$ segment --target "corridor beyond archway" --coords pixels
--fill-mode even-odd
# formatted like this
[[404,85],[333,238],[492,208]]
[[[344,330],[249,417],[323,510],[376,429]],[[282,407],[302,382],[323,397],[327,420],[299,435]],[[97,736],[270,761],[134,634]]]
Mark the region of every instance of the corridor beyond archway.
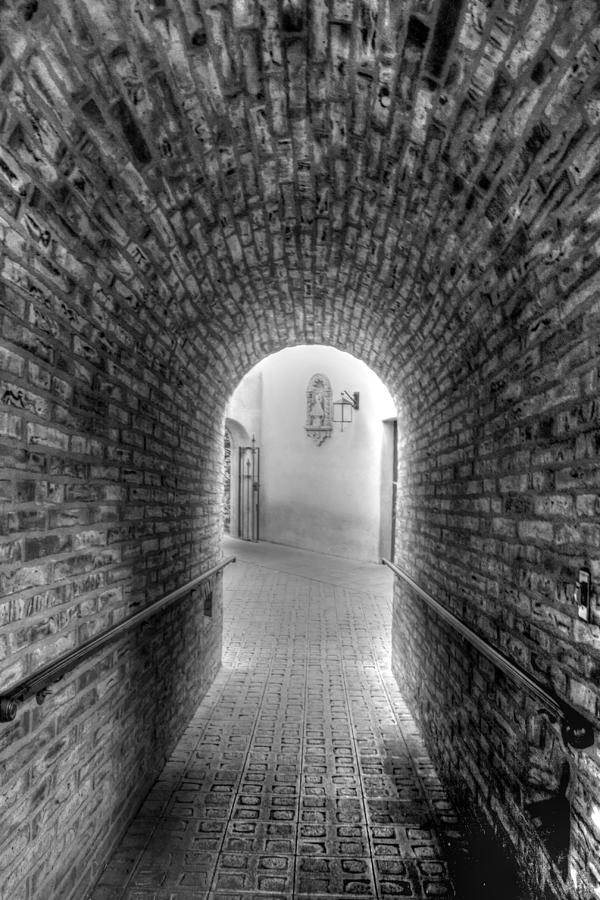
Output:
[[112,900],[169,896],[183,900],[247,894],[276,897],[356,895],[375,898],[392,893],[413,897],[452,896],[446,857],[449,846],[457,850],[456,821],[390,671],[391,572],[383,568],[264,544],[258,546],[228,541],[242,559],[225,574],[224,631],[224,665],[92,895],[92,900]]
[[[332,346],[300,344],[266,356],[246,373],[229,399],[225,415],[227,428],[235,421],[257,440],[257,448],[252,467],[261,477],[241,475],[236,455],[232,453],[232,485],[254,483],[253,499],[261,526],[255,528],[261,540],[346,558],[375,562],[381,557],[381,532],[391,533],[392,503],[392,447],[384,442],[384,421],[397,418],[396,402],[384,382],[365,362]],[[242,537],[241,529],[231,528],[231,536]],[[393,555],[388,537],[385,555]]]

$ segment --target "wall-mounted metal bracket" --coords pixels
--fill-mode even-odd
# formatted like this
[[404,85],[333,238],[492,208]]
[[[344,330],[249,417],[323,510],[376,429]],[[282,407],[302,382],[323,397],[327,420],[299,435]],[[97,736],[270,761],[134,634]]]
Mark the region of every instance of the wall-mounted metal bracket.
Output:
[[578,614],[579,618],[586,622],[591,622],[591,573],[586,569],[580,569],[575,587],[574,601],[578,604]]
[[359,409],[360,392],[354,392],[351,394],[345,390],[341,392],[342,399],[342,403],[343,402],[351,406],[355,410]]
[[46,687],[36,693],[35,697],[37,705],[42,705],[45,701],[47,696],[51,693],[51,689],[48,687]]

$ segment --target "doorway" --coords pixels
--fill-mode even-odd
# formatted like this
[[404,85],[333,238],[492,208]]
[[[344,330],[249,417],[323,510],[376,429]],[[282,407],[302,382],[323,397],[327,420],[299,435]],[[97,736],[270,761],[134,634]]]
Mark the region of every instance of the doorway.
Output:
[[396,418],[390,418],[383,421],[383,433],[381,463],[381,496],[380,541],[379,556],[393,561],[395,549],[396,516],[398,454],[398,424]]
[[253,438],[250,446],[239,446],[238,480],[238,501],[239,505],[238,520],[238,536],[241,540],[259,541],[259,511],[260,497],[259,493],[260,461],[260,451]]
[[237,420],[227,417],[224,424],[223,479],[222,521],[225,534],[246,540],[259,541],[259,474],[260,452],[253,434],[251,438],[245,427]]

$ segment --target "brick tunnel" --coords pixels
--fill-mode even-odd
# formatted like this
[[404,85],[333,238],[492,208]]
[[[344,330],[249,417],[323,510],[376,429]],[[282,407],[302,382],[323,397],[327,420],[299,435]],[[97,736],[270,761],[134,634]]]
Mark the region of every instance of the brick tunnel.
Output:
[[[400,441],[395,561],[416,584],[549,693],[560,709],[598,730],[600,689],[599,359],[600,335],[600,14],[593,0],[130,0],[19,0],[1,4],[0,311],[1,400],[0,691],[10,687],[214,566],[222,557],[223,420],[226,402],[244,374],[267,355],[298,344],[325,344],[351,353],[377,372],[397,402]],[[220,668],[220,589],[216,581],[212,625],[192,594],[113,642],[56,682],[45,702],[25,701],[0,724],[0,893],[8,900],[84,900]],[[532,885],[533,898],[600,898],[600,761],[597,742],[570,740],[559,718],[416,598],[408,582],[396,578],[392,666],[438,770],[453,797],[515,854]],[[567,841],[559,855],[530,810],[538,802],[567,809]]]

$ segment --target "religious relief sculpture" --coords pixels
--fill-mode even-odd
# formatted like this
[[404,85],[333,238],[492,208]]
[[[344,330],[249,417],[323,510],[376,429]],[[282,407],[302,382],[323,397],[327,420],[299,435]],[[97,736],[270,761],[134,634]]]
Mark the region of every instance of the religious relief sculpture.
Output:
[[324,374],[315,374],[310,379],[306,393],[306,423],[305,428],[308,436],[319,446],[332,434],[332,392],[329,380]]

